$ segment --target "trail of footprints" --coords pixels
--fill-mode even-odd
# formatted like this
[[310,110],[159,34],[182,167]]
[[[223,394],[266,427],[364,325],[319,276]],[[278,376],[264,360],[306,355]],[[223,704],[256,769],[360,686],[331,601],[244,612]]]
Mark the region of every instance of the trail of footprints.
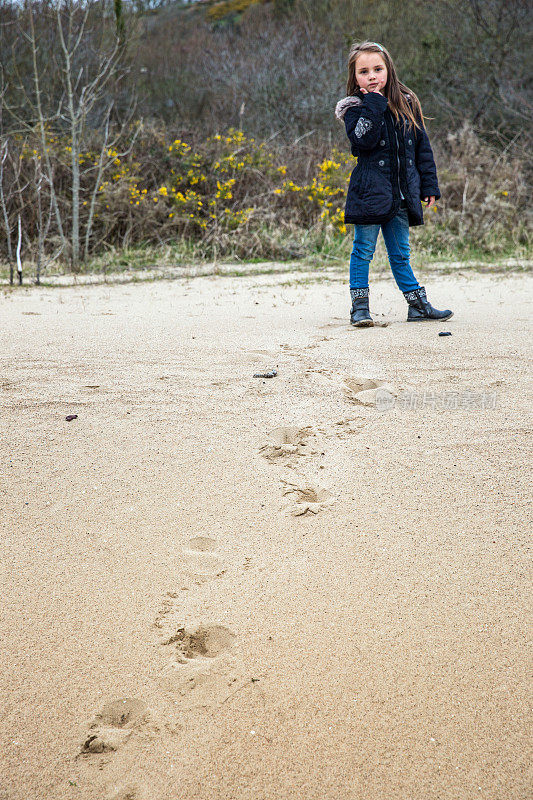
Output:
[[280,477],[285,502],[284,507],[287,512],[295,516],[318,513],[335,502],[335,498],[316,478],[306,476],[299,471],[300,464],[305,467],[315,461],[316,457],[324,454],[319,436],[322,431],[316,431],[309,425],[300,428],[288,426],[277,427],[269,432],[267,441],[258,450],[269,462],[294,471],[290,474],[286,473]]
[[[236,634],[226,626],[216,621],[207,622],[203,619],[184,625],[182,604],[176,601],[188,587],[184,586],[180,593],[169,592],[153,625],[160,631],[158,646],[165,660],[158,678],[159,687],[174,700],[179,697],[180,713],[207,708],[224,703],[233,693],[246,682],[245,667],[239,653]],[[199,536],[188,540],[182,549],[182,557],[185,575],[194,580],[194,584],[199,585],[222,576],[226,571],[217,553],[217,541],[209,537]]]
[[[227,627],[215,621],[209,622],[202,620],[185,625],[182,621],[182,599],[190,588],[221,577],[227,571],[217,552],[216,539],[201,535],[189,539],[181,548],[182,580],[180,586],[169,592],[163,600],[153,623],[158,634],[157,649],[165,655],[158,679],[159,687],[174,699],[179,696],[181,713],[222,703],[248,681],[244,664],[239,656],[236,634]],[[270,431],[265,442],[258,448],[261,455],[271,463],[292,471],[280,477],[286,512],[295,516],[315,515],[331,506],[336,500],[335,496],[315,478],[307,476],[298,471],[300,465],[311,465],[323,453],[321,436],[326,430],[307,426],[280,426]],[[137,731],[150,724],[150,710],[142,700],[126,697],[107,702],[89,724],[78,755],[84,757],[113,753]],[[393,391],[381,381],[352,377],[344,380],[344,393],[347,400],[358,405],[376,406],[380,390],[393,397]],[[365,417],[355,416],[336,421],[330,429],[338,439],[360,432],[365,423]],[[135,786],[114,787],[107,800],[142,800]],[[244,569],[251,567],[250,560],[246,559]],[[169,722],[166,729],[173,730]]]
[[[222,703],[244,684],[246,679],[244,667],[237,650],[235,633],[221,623],[200,621],[185,625],[182,621],[183,605],[180,600],[192,586],[202,586],[205,582],[222,576],[226,571],[217,551],[217,540],[206,536],[197,536],[188,540],[182,547],[182,580],[178,590],[167,592],[153,622],[157,635],[156,649],[162,654],[161,665],[156,678],[159,690],[168,695],[173,704],[179,699],[178,716],[196,709],[205,709]],[[89,724],[78,757],[89,758],[100,756],[109,757],[136,733],[161,733],[161,726],[151,718],[151,713],[144,701],[134,698],[121,698],[105,704]],[[112,787],[105,800],[145,800],[146,794],[135,783]],[[169,715],[164,727],[173,736],[181,731],[182,725]]]
[[[327,432],[323,429],[314,429],[311,424],[303,427],[289,426],[276,427],[268,433],[266,441],[259,447],[259,451],[269,462],[294,470],[294,474],[281,475],[282,493],[286,501],[285,508],[292,516],[315,515],[335,503],[335,496],[315,478],[299,472],[299,465],[311,465],[315,456],[324,455],[319,435]],[[346,400],[358,406],[374,407],[383,410],[391,407],[396,393],[385,381],[352,376],[344,379],[343,389]],[[365,418],[360,416],[346,417],[332,424],[332,432],[338,438],[346,438],[361,431],[365,424]],[[334,375],[330,370],[314,368],[306,368],[305,377],[318,375],[329,381]]]

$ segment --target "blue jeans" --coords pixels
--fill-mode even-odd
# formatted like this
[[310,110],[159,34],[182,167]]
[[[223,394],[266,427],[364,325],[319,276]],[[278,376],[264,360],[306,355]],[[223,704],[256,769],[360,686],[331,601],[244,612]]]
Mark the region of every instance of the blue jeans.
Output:
[[375,225],[369,224],[355,225],[353,250],[350,259],[350,289],[365,288],[369,287],[369,266],[373,257],[380,228],[382,231],[386,246],[390,265],[393,275],[400,290],[406,292],[419,288],[419,284],[415,277],[410,265],[409,230],[407,211],[406,207],[401,207],[393,219],[382,225]]

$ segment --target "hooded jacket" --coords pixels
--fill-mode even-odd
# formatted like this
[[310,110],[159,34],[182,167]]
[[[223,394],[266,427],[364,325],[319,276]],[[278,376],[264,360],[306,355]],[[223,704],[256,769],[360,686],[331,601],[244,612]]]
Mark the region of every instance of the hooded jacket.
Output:
[[406,124],[398,123],[388,106],[387,98],[377,92],[364,94],[358,93],[338,101],[334,113],[339,121],[344,121],[347,135],[350,141],[352,154],[357,157],[357,163],[351,174],[347,194],[344,219],[346,223],[363,224],[384,224],[394,217],[400,208],[401,194],[405,197],[409,222],[411,226],[424,224],[421,199],[432,195],[440,199],[435,162],[428,136],[424,128],[408,128]]

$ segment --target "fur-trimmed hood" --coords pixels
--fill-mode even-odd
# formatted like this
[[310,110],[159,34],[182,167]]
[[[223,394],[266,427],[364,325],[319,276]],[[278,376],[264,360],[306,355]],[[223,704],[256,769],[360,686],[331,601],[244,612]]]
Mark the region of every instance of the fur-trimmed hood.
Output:
[[348,108],[362,105],[362,99],[355,95],[351,95],[353,96],[348,96],[338,101],[335,107],[335,115],[338,120],[342,122],[345,114]]
[[[363,101],[361,97],[357,95],[350,95],[338,101],[335,107],[335,116],[341,123],[348,108],[362,105]],[[410,95],[404,92],[404,97],[408,100],[410,100]]]

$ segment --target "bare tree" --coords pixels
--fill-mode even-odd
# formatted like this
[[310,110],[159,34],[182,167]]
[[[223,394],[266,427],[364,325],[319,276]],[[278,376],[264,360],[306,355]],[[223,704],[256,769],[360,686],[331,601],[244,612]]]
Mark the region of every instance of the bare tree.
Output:
[[[102,15],[104,6],[97,0],[91,0],[84,4],[70,0],[59,0],[55,5],[39,7],[39,15],[46,15],[46,25],[36,26],[34,4],[30,1],[25,8],[26,26],[21,19],[19,27],[31,57],[32,86],[30,92],[25,75],[14,69],[21,99],[19,105],[4,103],[19,129],[39,138],[42,167],[34,187],[40,203],[45,185],[49,195],[60,243],[60,251],[68,253],[73,271],[79,271],[81,260],[88,258],[96,196],[104,174],[114,161],[106,153],[124,134],[133,117],[136,102],[134,95],[111,134],[110,117],[115,108],[115,95],[124,72],[121,61],[127,43],[122,9],[115,9],[115,21]],[[49,147],[52,136],[57,133],[67,136],[70,144],[69,207],[61,207]],[[84,148],[102,124],[105,134],[96,163],[90,164],[82,157]],[[43,89],[43,75],[50,73],[55,65],[59,84],[45,96]],[[89,191],[91,200],[83,247],[81,210],[84,196]],[[55,46],[49,52],[50,35],[54,33]],[[38,251],[42,257],[41,242],[39,238]],[[46,42],[42,46],[42,39],[46,34]],[[41,221],[49,230],[49,223]],[[11,63],[17,64],[14,55]]]
[[57,28],[61,46],[62,60],[61,73],[67,101],[60,111],[60,118],[67,122],[71,140],[72,197],[71,212],[72,216],[71,241],[71,264],[74,271],[79,270],[80,254],[80,158],[84,132],[88,116],[97,102],[102,101],[107,84],[116,72],[119,42],[117,37],[108,53],[99,54],[93,76],[89,77],[83,64],[79,65],[81,47],[91,7],[88,3],[79,21],[80,10],[72,1],[68,0],[62,8],[59,3],[56,8]]
[[20,264],[20,253],[22,237],[21,216],[24,212],[25,201],[24,197],[29,185],[28,181],[23,182],[22,177],[21,161],[18,154],[18,150],[10,150],[10,136],[3,133],[0,137],[0,205],[2,209],[2,217],[6,234],[10,281],[11,286],[14,281],[14,259],[12,243],[12,237],[14,230],[13,218],[17,216],[19,223],[17,253],[17,264]]
[[42,169],[42,160],[40,154],[34,154],[33,158],[34,166],[34,184],[36,195],[37,251],[35,274],[35,281],[38,286],[40,284],[41,274],[48,264],[56,260],[64,250],[64,243],[61,243],[56,252],[47,257],[45,253],[45,249],[44,245],[49,233],[53,214],[53,198],[55,195],[49,190],[49,197],[48,208],[44,210],[43,183],[50,183],[53,187],[53,181],[49,181]]

